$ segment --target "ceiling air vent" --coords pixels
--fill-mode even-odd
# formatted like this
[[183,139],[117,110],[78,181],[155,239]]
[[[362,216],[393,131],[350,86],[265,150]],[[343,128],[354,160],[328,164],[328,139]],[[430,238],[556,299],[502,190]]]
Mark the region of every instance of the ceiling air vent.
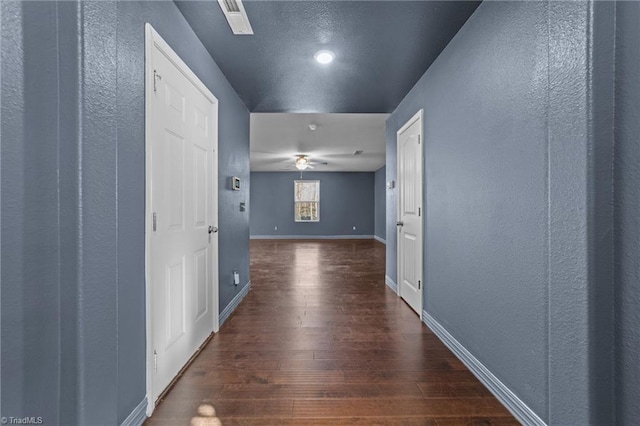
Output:
[[240,8],[238,7],[238,3],[234,0],[223,0],[225,8],[226,8],[227,12],[232,13],[238,13],[240,12]]
[[238,35],[253,35],[253,30],[249,21],[244,7],[241,0],[217,0],[232,30],[233,34]]
[[361,155],[363,152],[363,150],[355,150],[353,153],[353,155]]

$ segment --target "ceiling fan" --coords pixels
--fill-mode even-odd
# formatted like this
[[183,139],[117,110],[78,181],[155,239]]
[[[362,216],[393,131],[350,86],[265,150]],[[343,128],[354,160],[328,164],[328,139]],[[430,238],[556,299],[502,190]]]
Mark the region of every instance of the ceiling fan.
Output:
[[[251,150],[252,163],[262,167],[269,167],[271,171],[282,171],[297,170],[302,171],[319,167],[322,170],[330,164],[338,164],[357,156],[363,158],[368,158],[376,153],[365,153],[361,150],[357,150],[352,152],[341,152],[329,153],[325,151],[315,150],[310,151],[306,150],[299,150],[297,153],[289,151],[288,153]],[[308,152],[304,154],[300,152]]]
[[[294,154],[285,154],[270,152],[252,151],[252,154],[256,154],[257,160],[260,164],[276,165],[277,169],[282,171],[289,170],[301,170],[312,169],[316,166],[321,165],[327,165],[328,163],[323,158],[318,159],[316,154],[302,154],[298,153]],[[315,160],[311,160],[312,156]]]

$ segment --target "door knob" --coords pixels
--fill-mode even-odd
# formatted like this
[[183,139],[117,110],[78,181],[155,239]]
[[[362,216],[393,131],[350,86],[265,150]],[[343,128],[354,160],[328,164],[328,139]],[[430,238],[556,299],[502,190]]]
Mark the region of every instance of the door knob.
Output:
[[403,221],[397,221],[396,225],[398,226],[402,226],[404,225]]
[[209,234],[216,233],[218,232],[218,228],[214,226],[209,226],[208,231]]

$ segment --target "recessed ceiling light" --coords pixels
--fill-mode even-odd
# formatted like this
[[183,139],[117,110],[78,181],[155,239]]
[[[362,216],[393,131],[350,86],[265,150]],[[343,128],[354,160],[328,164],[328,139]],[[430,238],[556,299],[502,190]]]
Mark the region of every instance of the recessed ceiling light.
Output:
[[315,60],[321,64],[328,64],[333,61],[335,57],[334,53],[328,50],[321,50],[317,52],[316,52],[314,56]]

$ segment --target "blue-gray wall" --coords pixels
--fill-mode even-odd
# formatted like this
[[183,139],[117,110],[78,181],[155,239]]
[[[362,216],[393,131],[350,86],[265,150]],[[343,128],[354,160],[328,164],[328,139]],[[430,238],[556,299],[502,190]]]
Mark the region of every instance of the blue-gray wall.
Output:
[[384,166],[375,172],[374,192],[375,214],[374,220],[375,236],[379,237],[380,239],[385,240],[386,236],[386,167]]
[[[424,108],[425,174],[425,310],[541,418],[553,424],[613,424],[612,345],[612,183],[613,41],[614,4],[610,2],[515,2],[484,2],[387,120],[387,180],[396,180],[396,131],[419,110]],[[396,282],[396,190],[387,193],[387,272]]]
[[640,417],[640,328],[640,137],[640,44],[640,2],[618,2],[616,49],[617,53],[616,70],[616,152],[614,165],[616,172],[615,224],[616,292],[616,377],[617,381],[616,392],[617,424],[635,425]]
[[72,399],[76,392],[74,384],[75,376],[69,379],[60,376],[62,360],[75,356],[74,314],[75,294],[73,287],[74,272],[64,269],[70,254],[60,250],[60,244],[74,238],[63,228],[70,223],[57,206],[60,201],[71,194],[59,190],[59,183],[74,178],[74,172],[62,168],[68,159],[58,156],[69,129],[58,122],[59,92],[69,96],[72,103],[74,92],[59,84],[59,75],[68,70],[69,60],[73,63],[74,57],[58,56],[58,20],[63,27],[62,39],[67,37],[66,30],[74,32],[74,20],[60,16],[54,3],[1,2],[2,67],[1,180],[1,286],[1,396],[1,416],[16,416],[28,413],[44,416],[50,424],[57,424],[62,409],[59,404],[66,392]]
[[220,311],[240,289],[232,286],[232,270],[238,268],[245,284],[249,279],[248,260],[249,212],[239,212],[238,203],[249,194],[248,184],[239,192],[227,191],[228,176],[235,175],[249,183],[249,112],[172,2],[2,2],[2,416],[42,415],[47,424],[120,424],[145,397],[144,205],[144,23],[149,21],[219,99]]
[[[320,180],[320,221],[316,223],[294,222],[294,180],[300,179],[300,172],[251,172],[251,236],[374,236],[374,172],[303,172],[303,179]],[[356,230],[351,229],[356,225]]]

